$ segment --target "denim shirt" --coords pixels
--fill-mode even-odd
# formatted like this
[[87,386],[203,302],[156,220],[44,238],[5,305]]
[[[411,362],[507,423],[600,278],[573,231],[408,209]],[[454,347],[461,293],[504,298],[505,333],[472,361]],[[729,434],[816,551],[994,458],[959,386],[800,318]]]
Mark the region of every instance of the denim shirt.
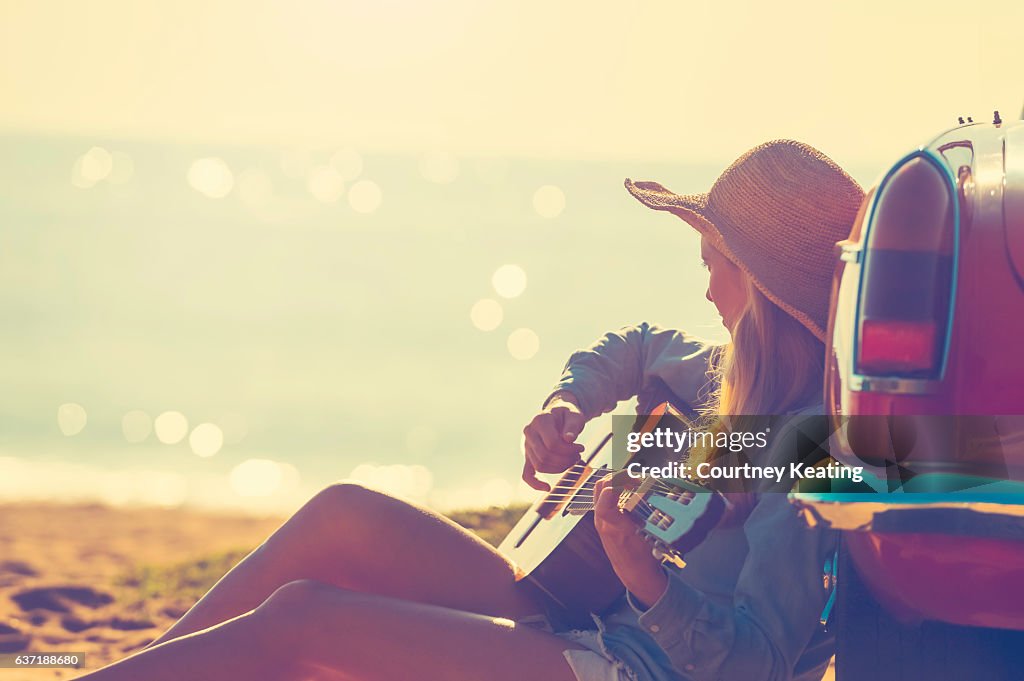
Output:
[[[759,493],[750,513],[744,521],[715,528],[704,542],[685,556],[685,568],[665,567],[669,585],[659,600],[643,611],[628,594],[599,621],[603,646],[634,671],[639,681],[705,681],[818,680],[823,676],[834,648],[834,638],[821,627],[819,617],[829,595],[823,585],[823,565],[836,552],[836,533],[806,527],[783,493]],[[590,348],[573,353],[555,390],[571,392],[588,418],[613,409],[617,402],[637,396],[641,413],[648,411],[660,398],[657,387],[664,382],[676,396],[698,407],[711,393],[707,362],[716,347],[684,333],[643,323],[604,335]],[[790,438],[783,432],[772,435],[762,466],[786,457]],[[821,405],[814,405],[807,413],[821,413]]]

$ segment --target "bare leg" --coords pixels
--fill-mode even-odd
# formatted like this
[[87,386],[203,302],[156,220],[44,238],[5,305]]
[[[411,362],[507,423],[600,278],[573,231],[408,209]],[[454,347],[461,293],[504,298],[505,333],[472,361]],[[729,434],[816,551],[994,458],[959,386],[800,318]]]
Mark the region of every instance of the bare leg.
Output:
[[204,629],[254,609],[282,585],[296,580],[311,579],[350,590],[379,594],[481,614],[517,618],[543,611],[532,592],[514,583],[512,566],[489,545],[441,515],[358,485],[339,483],[320,492],[265,542],[230,571],[198,603],[152,645]]
[[407,681],[414,678],[432,681],[522,681],[529,678],[550,681],[575,681],[562,652],[580,647],[559,637],[501,619],[390,598],[341,590],[318,582],[302,581],[285,585],[255,611],[199,633],[179,638],[139,653],[99,671],[81,677],[79,681],[177,681],[186,678],[196,681],[222,681],[226,679],[272,681],[343,678],[349,681]]

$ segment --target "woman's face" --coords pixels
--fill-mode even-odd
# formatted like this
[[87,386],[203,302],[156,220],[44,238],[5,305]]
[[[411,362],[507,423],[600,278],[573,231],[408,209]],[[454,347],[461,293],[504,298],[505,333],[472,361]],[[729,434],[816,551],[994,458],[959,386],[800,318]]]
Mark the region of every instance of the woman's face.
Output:
[[726,328],[731,332],[748,303],[748,296],[744,273],[705,238],[701,235],[701,255],[703,264],[709,271],[709,282],[705,297],[716,306]]

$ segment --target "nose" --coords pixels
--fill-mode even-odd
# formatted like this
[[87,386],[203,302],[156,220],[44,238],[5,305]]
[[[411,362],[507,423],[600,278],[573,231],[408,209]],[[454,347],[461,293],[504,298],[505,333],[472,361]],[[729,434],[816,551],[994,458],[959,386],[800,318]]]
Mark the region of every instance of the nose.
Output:
[[708,288],[707,290],[706,288],[705,296],[708,301],[713,303],[715,301],[714,300],[710,292],[710,288]]

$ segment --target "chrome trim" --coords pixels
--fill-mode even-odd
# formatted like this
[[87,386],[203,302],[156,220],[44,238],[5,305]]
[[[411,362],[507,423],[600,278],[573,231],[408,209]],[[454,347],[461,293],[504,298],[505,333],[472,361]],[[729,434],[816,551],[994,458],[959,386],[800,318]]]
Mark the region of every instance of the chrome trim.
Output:
[[1003,239],[1007,250],[1011,271],[1020,287],[1024,289],[1024,249],[1011,247],[1011,231],[1016,230],[1024,230],[1024,122],[1013,122],[1006,126],[1003,142],[1003,182],[1002,201]]
[[[926,158],[946,177],[954,211],[954,229],[952,262],[953,272],[950,295],[949,310],[942,361],[937,379],[914,379],[890,376],[880,376],[857,373],[856,367],[859,350],[860,306],[867,267],[860,268],[855,299],[857,303],[853,321],[853,336],[850,355],[849,390],[857,392],[874,391],[898,394],[931,394],[937,392],[945,379],[949,361],[959,277],[961,226],[959,191],[953,171],[943,157],[933,148],[921,147],[906,155],[890,168],[879,183],[865,217],[864,228],[859,244],[866,249],[874,223],[876,210],[887,183],[897,171],[910,161],[919,158]],[[857,263],[862,264],[863,256],[858,256]]]

